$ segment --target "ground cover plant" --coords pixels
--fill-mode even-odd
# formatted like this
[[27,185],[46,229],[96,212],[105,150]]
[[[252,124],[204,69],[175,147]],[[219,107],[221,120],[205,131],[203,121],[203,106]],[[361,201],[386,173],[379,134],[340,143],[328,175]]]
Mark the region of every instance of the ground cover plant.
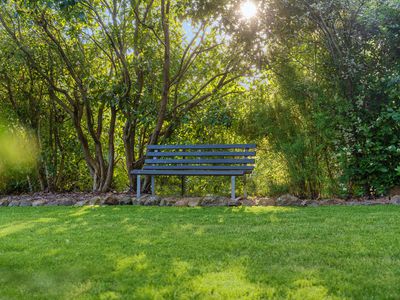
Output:
[[0,299],[241,299],[400,299],[400,222],[399,218],[400,206],[388,206],[295,208],[291,207],[214,208],[132,207],[12,207],[0,209]]

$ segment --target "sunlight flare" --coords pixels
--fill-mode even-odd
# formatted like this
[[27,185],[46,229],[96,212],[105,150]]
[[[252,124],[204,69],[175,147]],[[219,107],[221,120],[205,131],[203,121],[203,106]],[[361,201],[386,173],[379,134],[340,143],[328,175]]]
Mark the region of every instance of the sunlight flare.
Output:
[[240,12],[243,18],[248,19],[252,18],[253,17],[257,14],[257,8],[255,4],[251,1],[246,1],[242,3],[240,7]]

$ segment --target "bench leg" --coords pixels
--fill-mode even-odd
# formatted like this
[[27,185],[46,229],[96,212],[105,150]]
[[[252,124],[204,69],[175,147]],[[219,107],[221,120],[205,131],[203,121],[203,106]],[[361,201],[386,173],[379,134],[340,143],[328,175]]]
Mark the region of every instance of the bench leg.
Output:
[[155,196],[155,176],[151,176],[151,192],[152,196]]
[[231,176],[231,199],[234,200],[235,198],[235,176]]
[[181,196],[183,197],[185,193],[185,176],[181,176]]
[[137,183],[136,194],[136,198],[139,199],[140,197],[141,190],[141,186],[140,175],[137,175]]
[[243,176],[244,180],[243,178],[244,188],[244,199],[247,199],[247,185],[246,174]]

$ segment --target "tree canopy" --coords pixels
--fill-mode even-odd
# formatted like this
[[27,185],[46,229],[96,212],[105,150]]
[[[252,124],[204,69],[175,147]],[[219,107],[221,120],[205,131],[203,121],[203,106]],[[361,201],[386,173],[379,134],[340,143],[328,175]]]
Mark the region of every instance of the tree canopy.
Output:
[[[253,1],[256,11],[254,16],[246,18],[239,12],[242,1],[214,0],[63,0],[19,1],[3,1],[0,5],[0,110],[8,130],[16,133],[21,126],[30,133],[32,145],[37,145],[38,155],[32,167],[15,167],[3,172],[0,179],[0,188],[4,193],[29,191],[90,190],[98,192],[133,189],[136,179],[128,174],[130,169],[142,167],[147,144],[158,144],[257,142],[259,150],[256,172],[250,180],[253,193],[270,195],[289,192],[305,197],[381,195],[400,184],[400,7],[396,0],[335,0],[323,1],[265,0]],[[193,193],[203,189],[202,179],[193,179]],[[213,189],[217,190],[225,183],[223,179],[215,181]]]

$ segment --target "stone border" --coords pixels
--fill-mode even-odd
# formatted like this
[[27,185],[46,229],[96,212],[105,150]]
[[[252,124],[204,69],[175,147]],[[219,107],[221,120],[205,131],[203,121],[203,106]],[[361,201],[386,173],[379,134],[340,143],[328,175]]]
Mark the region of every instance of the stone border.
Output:
[[239,198],[232,200],[227,197],[216,196],[196,197],[161,197],[148,195],[144,195],[138,199],[131,194],[123,193],[92,194],[88,193],[72,193],[70,194],[40,194],[0,197],[0,206],[6,206],[10,207],[19,206],[65,206],[108,205],[128,205],[161,206],[192,207],[201,206],[205,207],[220,206],[309,206],[314,207],[319,206],[342,205],[350,206],[357,205],[378,205],[393,204],[400,205],[400,194],[392,197],[379,198],[373,200],[359,199],[351,200],[347,201],[340,199],[303,200],[291,195],[287,194],[277,198],[257,197],[245,199]]

